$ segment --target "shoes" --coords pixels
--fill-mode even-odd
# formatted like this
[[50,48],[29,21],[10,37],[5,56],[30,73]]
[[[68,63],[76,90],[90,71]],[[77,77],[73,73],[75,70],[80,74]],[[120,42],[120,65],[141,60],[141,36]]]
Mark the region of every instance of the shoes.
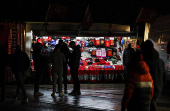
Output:
[[60,98],[61,97],[65,95],[61,92],[62,93],[59,93]]
[[68,94],[74,96],[81,95],[81,92],[79,91],[72,91],[72,92]]
[[54,97],[55,97],[55,93],[52,93],[51,96]]
[[64,94],[68,94],[68,92],[66,88],[64,91]]
[[45,94],[38,92],[34,92],[34,96],[43,96]]
[[25,98],[22,102],[22,103],[27,104],[28,102],[28,97],[26,100]]

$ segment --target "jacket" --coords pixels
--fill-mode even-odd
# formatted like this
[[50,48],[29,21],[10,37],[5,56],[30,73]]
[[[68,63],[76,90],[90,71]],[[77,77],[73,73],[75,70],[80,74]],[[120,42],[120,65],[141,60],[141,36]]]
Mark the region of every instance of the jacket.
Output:
[[166,81],[166,77],[165,68],[163,60],[159,58],[159,54],[154,48],[150,50],[145,50],[143,53],[145,63],[146,62],[150,69],[150,73],[154,82],[154,98],[158,98],[160,95],[163,87],[163,83]]
[[69,48],[68,48],[66,43],[63,43],[65,44],[61,47],[60,52],[64,53],[66,61],[67,62],[63,65],[67,66],[70,53]]
[[7,58],[8,55],[7,54],[4,49],[0,47],[1,54],[0,55],[0,71],[1,73],[5,73],[5,69]]
[[125,67],[125,64],[130,63],[132,63],[133,59],[133,56],[135,52],[133,48],[128,47],[124,50],[123,57],[123,64]]
[[51,56],[50,59],[50,60],[52,64],[52,70],[53,72],[62,71],[63,69],[63,64],[66,63],[66,59],[65,58],[64,53],[60,52],[60,50],[54,50],[54,51]]
[[36,49],[36,47],[33,51],[33,55],[34,67],[35,70],[43,69],[44,67],[45,62],[44,58],[41,53],[41,50],[40,49]]
[[154,91],[154,87],[152,78],[149,72],[150,71],[148,66],[145,61],[140,61],[136,63],[133,68],[134,70],[130,74],[128,77],[126,86],[123,99],[122,100],[122,106],[126,108],[131,111],[150,111],[150,102],[153,96]]
[[20,50],[16,51],[12,56],[11,61],[11,67],[13,72],[16,73],[22,71],[27,71],[30,65],[30,61],[28,55],[24,52]]
[[70,56],[69,61],[69,65],[70,67],[79,68],[79,64],[81,57],[81,53],[80,46],[75,46],[73,49],[73,51]]

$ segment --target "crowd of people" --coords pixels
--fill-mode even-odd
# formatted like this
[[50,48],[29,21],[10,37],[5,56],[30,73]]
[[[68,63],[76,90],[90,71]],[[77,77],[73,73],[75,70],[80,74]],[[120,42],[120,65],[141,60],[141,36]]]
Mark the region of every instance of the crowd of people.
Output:
[[[149,40],[147,40],[141,44],[140,50],[135,50],[132,48],[130,43],[124,51],[123,58],[123,63],[125,70],[125,76],[126,84],[124,94],[122,101],[122,111],[125,111],[126,107],[130,111],[157,111],[156,102],[161,93],[163,86],[164,81],[165,83],[166,77],[164,63],[162,59],[160,59],[159,54],[154,48],[153,43]],[[48,44],[44,42],[44,46],[40,43],[36,43],[34,49],[33,54],[34,66],[36,71],[36,75],[34,85],[34,96],[43,96],[44,94],[39,91],[39,86],[45,77],[49,82],[49,75],[51,66],[52,64],[52,79],[53,91],[51,95],[53,97],[55,97],[56,91],[59,95],[61,97],[68,93],[67,90],[67,67],[69,64],[71,74],[73,81],[73,91],[68,94],[74,96],[81,95],[79,78],[78,77],[78,72],[79,64],[81,57],[81,53],[80,46],[76,45],[74,41],[71,41],[69,45],[74,50],[70,53],[69,49],[65,43],[61,39],[55,47],[54,51],[48,48]],[[21,47],[17,46],[16,51],[11,58],[11,64],[12,70],[17,80],[17,85],[16,92],[13,99],[17,100],[17,98],[20,88],[22,92],[24,97],[24,102],[27,103],[28,99],[26,91],[23,80],[25,72],[27,71],[30,66],[30,61],[28,56],[25,52],[21,51]],[[5,63],[7,60],[7,55],[0,46],[0,50],[4,52],[0,55],[0,67],[1,97],[1,101],[5,101]],[[64,81],[64,92],[63,94],[62,87],[62,77]],[[42,51],[50,52],[43,56]],[[58,82],[58,88],[55,87]]]

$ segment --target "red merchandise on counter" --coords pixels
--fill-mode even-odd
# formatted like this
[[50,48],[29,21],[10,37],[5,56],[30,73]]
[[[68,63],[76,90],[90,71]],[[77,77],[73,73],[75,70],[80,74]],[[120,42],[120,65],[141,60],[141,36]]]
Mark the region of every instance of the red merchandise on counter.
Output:
[[112,50],[107,50],[107,56],[112,56]]
[[42,39],[38,39],[38,43],[44,44],[43,43]]
[[110,39],[109,38],[105,38],[105,45],[106,47],[110,47],[111,43],[110,44]]
[[92,51],[91,55],[94,56],[96,56],[96,50],[92,50]]
[[113,46],[114,46],[114,39],[110,39],[110,45]]
[[52,37],[50,35],[48,38],[48,41],[52,41]]

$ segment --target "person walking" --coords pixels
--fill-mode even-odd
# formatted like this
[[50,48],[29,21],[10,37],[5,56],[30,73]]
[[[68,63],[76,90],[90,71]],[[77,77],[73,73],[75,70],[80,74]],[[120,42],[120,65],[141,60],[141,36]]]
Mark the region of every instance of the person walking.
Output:
[[28,69],[30,65],[30,61],[28,56],[25,52],[21,51],[21,47],[18,45],[17,44],[16,49],[15,53],[12,56],[11,61],[11,65],[12,71],[14,74],[16,78],[17,82],[17,87],[16,92],[14,96],[14,97],[16,101],[20,90],[21,88],[24,98],[23,102],[26,103],[28,102],[28,99],[26,91],[24,84],[24,75],[25,73]]
[[68,48],[66,43],[63,42],[63,40],[59,40],[59,44],[61,48],[60,49],[61,52],[64,53],[66,60],[66,61],[63,65],[63,73],[64,87],[64,93],[67,94],[68,93],[67,90],[67,80],[68,66],[68,60],[70,53],[69,48]]
[[1,50],[0,59],[0,83],[1,93],[1,97],[0,102],[4,102],[5,100],[5,69],[7,57],[7,54],[2,46],[0,46],[0,52]]
[[149,72],[150,72],[148,65],[143,61],[143,57],[140,51],[137,51],[135,54],[134,59],[133,70],[129,73],[127,81],[125,88],[125,90],[121,105],[122,107],[121,111],[125,111],[126,107],[128,111],[150,111],[150,103],[153,96],[154,90],[154,86],[152,78]]
[[123,57],[123,64],[125,68],[125,80],[126,80],[131,68],[133,60],[133,58],[135,51],[132,47],[131,49],[131,44],[129,43],[127,48],[124,50]]
[[147,40],[141,44],[142,53],[144,58],[145,63],[146,62],[150,69],[150,73],[152,77],[154,84],[154,93],[153,97],[151,101],[150,107],[150,111],[157,111],[157,107],[156,102],[158,98],[161,94],[163,86],[163,84],[166,80],[165,68],[163,60],[159,58],[159,54],[154,48],[154,46],[152,42],[153,41]]
[[64,96],[63,92],[62,91],[62,83],[63,69],[63,65],[66,61],[65,58],[64,53],[60,52],[60,46],[58,45],[56,45],[54,51],[51,56],[50,58],[52,65],[52,71],[53,87],[53,93],[50,95],[53,97],[55,97],[56,89],[57,77],[58,75],[58,92],[60,97]]
[[71,74],[73,81],[73,90],[70,94],[69,92],[69,95],[77,96],[75,95],[81,95],[80,88],[80,82],[78,76],[78,72],[79,64],[81,57],[81,53],[80,46],[78,45],[76,46],[74,41],[71,41],[69,45],[70,45],[70,46],[73,50],[73,51],[70,56],[69,61],[69,65]]
[[43,96],[44,94],[39,92],[39,86],[42,80],[43,74],[43,67],[45,63],[44,59],[41,53],[42,45],[41,43],[37,43],[36,42],[35,47],[33,51],[33,54],[34,68],[36,71],[35,79],[34,84],[34,96]]

